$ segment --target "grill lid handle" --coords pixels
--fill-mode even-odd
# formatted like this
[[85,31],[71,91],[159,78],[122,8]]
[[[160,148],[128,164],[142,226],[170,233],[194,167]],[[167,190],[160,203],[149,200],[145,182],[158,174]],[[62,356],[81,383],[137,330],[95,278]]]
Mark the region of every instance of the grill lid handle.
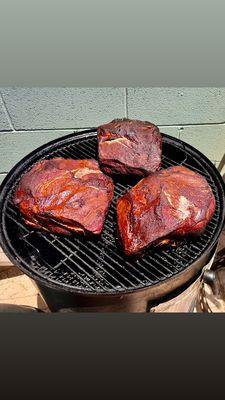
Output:
[[225,301],[225,250],[224,248],[218,252],[216,256],[216,258],[212,266],[212,269],[208,270],[205,270],[204,274],[203,275],[203,282],[209,285],[211,288],[213,295]]
[[211,270],[206,270],[203,275],[203,281],[210,286],[214,296],[216,296],[221,299],[225,301],[225,267],[222,267],[215,271]]

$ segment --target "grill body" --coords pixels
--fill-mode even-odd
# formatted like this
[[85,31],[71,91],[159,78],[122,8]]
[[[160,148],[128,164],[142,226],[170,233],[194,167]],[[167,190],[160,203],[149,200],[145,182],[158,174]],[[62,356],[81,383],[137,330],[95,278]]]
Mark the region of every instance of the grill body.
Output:
[[115,195],[107,217],[102,235],[98,238],[85,238],[77,236],[65,237],[30,229],[25,224],[20,214],[13,204],[12,198],[19,179],[37,162],[43,159],[61,156],[67,158],[97,158],[97,144],[96,129],[81,133],[69,135],[44,145],[27,156],[13,168],[2,183],[0,191],[0,242],[8,257],[36,282],[47,303],[52,311],[57,311],[64,307],[77,307],[108,310],[145,311],[155,303],[179,289],[184,290],[185,285],[190,285],[201,273],[203,267],[209,260],[215,248],[224,223],[224,199],[225,193],[223,181],[213,164],[203,155],[192,147],[181,141],[163,134],[163,151],[162,168],[181,164],[203,175],[207,180],[212,189],[216,199],[216,211],[204,233],[194,238],[183,238],[178,240],[175,248],[170,246],[151,248],[139,259],[125,257],[117,236],[116,221],[116,199],[137,182],[138,178],[118,177],[114,178],[115,188]]
[[55,312],[134,312],[132,313],[155,312],[159,313],[168,312],[192,312],[195,306],[196,300],[201,286],[203,271],[210,266],[215,252],[212,251],[211,256],[208,260],[207,264],[190,279],[184,284],[180,286],[174,285],[171,282],[166,288],[167,295],[161,297],[155,293],[155,297],[151,290],[147,289],[123,295],[105,296],[106,295],[96,296],[91,296],[76,294],[50,288],[35,281],[35,283],[46,302],[50,311]]

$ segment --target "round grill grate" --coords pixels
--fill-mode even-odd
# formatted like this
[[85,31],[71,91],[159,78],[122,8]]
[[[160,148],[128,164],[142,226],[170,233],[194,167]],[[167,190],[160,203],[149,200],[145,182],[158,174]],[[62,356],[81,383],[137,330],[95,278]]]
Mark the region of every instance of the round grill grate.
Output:
[[191,239],[181,239],[177,242],[177,246],[158,247],[148,250],[145,255],[138,259],[127,259],[124,255],[117,236],[116,217],[116,199],[139,180],[135,178],[114,178],[115,188],[115,195],[107,217],[102,235],[98,238],[66,237],[30,229],[25,224],[21,216],[12,203],[12,197],[16,186],[21,176],[36,162],[42,159],[60,156],[67,158],[97,158],[97,146],[96,129],[79,134],[70,135],[52,142],[38,149],[26,157],[14,167],[3,183],[1,189],[0,231],[1,243],[8,256],[31,277],[56,287],[81,293],[100,294],[113,294],[133,291],[150,287],[181,273],[207,251],[215,243],[222,228],[224,217],[224,189],[222,181],[215,167],[202,155],[190,146],[176,139],[163,134],[163,155],[162,168],[180,164],[200,173],[206,178],[211,187],[216,198],[216,210],[214,215],[203,234],[197,238]]

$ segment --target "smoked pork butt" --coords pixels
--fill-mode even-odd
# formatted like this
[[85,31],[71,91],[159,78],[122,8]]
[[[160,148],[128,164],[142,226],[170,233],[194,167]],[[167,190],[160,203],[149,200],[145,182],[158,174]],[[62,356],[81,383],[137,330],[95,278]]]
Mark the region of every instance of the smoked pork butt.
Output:
[[116,119],[106,124],[99,127],[97,132],[98,140],[98,149],[99,159],[102,170],[109,174],[124,174],[145,176],[160,169],[161,164],[162,146],[162,137],[157,126],[149,122],[137,120],[121,119]]
[[26,223],[32,227],[61,234],[70,234],[73,232],[99,235],[103,228],[106,215],[113,197],[114,187],[112,179],[104,174],[99,168],[98,162],[93,159],[74,160],[72,159],[54,158],[47,160],[41,161],[34,165],[21,179],[15,193],[14,202],[18,207],[22,214]]
[[215,199],[211,189],[205,178],[199,174],[183,166],[175,166],[160,171],[141,180],[130,190],[117,200],[117,211],[118,229],[126,255],[131,255],[139,253],[153,244],[169,237],[198,233],[202,232],[210,220],[215,210]]

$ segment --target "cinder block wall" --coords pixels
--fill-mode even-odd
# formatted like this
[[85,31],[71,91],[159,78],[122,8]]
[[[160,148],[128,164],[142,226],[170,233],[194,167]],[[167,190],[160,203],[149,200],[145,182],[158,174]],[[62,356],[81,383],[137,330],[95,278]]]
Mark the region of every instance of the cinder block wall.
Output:
[[14,164],[31,151],[44,143],[73,131],[97,126],[114,118],[127,117],[152,121],[159,126],[162,132],[178,137],[196,147],[212,160],[217,167],[225,153],[225,88],[1,88],[0,96],[0,182]]

